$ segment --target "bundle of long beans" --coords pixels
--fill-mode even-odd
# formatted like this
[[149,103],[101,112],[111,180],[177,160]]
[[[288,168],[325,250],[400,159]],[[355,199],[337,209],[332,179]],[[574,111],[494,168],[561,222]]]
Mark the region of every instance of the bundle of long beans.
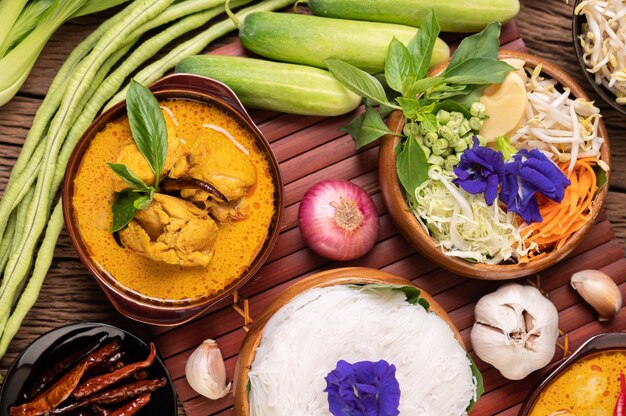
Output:
[[[37,299],[42,283],[52,262],[55,245],[63,225],[61,202],[55,200],[71,153],[77,141],[107,101],[111,104],[125,99],[124,81],[165,45],[186,33],[202,26],[225,11],[225,0],[135,0],[104,23],[75,48],[59,71],[37,113],[10,178],[0,205],[0,270],[2,277],[0,288],[0,358],[4,355],[10,342],[19,328],[25,316]],[[265,0],[237,12],[234,19],[226,18],[175,47],[162,58],[144,67],[132,77],[145,85],[155,81],[184,58],[199,53],[216,39],[237,28],[234,22],[255,11],[270,11],[288,6],[293,0]],[[160,32],[140,45],[135,45],[142,35],[154,28],[160,28]],[[230,7],[243,6],[253,0],[231,0]]]

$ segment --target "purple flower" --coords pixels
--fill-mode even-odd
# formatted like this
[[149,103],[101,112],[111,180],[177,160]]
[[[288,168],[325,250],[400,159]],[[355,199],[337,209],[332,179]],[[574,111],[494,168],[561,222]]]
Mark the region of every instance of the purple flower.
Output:
[[491,205],[495,199],[498,193],[499,185],[504,179],[504,162],[502,153],[487,147],[480,146],[478,140],[475,136],[473,148],[465,150],[461,156],[459,164],[454,168],[454,172],[457,177],[452,182],[470,194],[484,193],[484,197],[487,204]]
[[535,149],[528,151],[523,149],[513,156],[513,160],[505,165],[505,175],[500,196],[508,211],[516,212],[527,223],[543,221],[535,198],[537,192],[556,202],[560,202],[564,196],[565,188],[570,185],[570,182],[560,169],[542,153]]
[[324,391],[328,393],[329,409],[334,416],[399,416],[400,387],[395,375],[396,367],[383,360],[377,362],[363,361],[352,364],[340,359],[335,370],[331,371],[325,378],[327,386]]

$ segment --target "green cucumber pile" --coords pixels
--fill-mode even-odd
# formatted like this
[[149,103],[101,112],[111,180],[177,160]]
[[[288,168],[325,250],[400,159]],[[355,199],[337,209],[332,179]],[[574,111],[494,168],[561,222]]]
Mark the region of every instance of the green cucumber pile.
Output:
[[[240,57],[217,57],[213,55],[194,56],[183,60],[176,66],[176,72],[202,75],[222,81],[234,90],[244,105],[249,107],[305,115],[326,116],[344,114],[359,107],[351,92],[330,79],[333,75],[326,72],[329,58],[339,60],[374,75],[382,75],[389,46],[394,39],[407,46],[419,30],[428,12],[434,11],[446,32],[476,32],[482,30],[492,21],[505,22],[513,18],[519,11],[519,0],[478,0],[470,2],[463,0],[437,1],[411,0],[308,0],[307,5],[316,16],[304,14],[263,12],[250,14],[238,23],[240,43],[249,51],[276,62]],[[450,58],[450,50],[443,40],[436,38],[429,68]]]

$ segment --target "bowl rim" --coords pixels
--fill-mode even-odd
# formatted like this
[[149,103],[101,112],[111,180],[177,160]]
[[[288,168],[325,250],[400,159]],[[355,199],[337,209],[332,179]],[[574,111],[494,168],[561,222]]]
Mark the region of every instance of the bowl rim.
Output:
[[572,33],[574,48],[578,63],[588,82],[598,95],[608,104],[614,109],[626,116],[626,105],[621,105],[616,102],[616,96],[602,85],[596,83],[594,78],[588,69],[583,59],[584,52],[580,43],[579,37],[582,33],[582,25],[586,20],[583,14],[576,14],[576,9],[583,0],[575,0],[573,7],[572,28]]
[[307,290],[337,285],[362,284],[391,284],[416,287],[421,292],[420,297],[425,299],[429,304],[429,310],[435,313],[450,326],[456,339],[464,350],[468,351],[459,331],[443,307],[426,291],[409,280],[394,274],[380,270],[364,267],[344,267],[319,272],[308,276],[290,285],[271,301],[253,323],[244,340],[238,355],[234,373],[233,390],[235,398],[235,414],[239,416],[249,416],[248,385],[248,375],[258,347],[261,341],[265,326],[274,314],[294,298]]
[[[394,135],[383,136],[380,146],[378,172],[382,195],[393,221],[407,241],[424,256],[446,270],[467,277],[480,280],[512,280],[536,273],[554,265],[570,254],[595,224],[603,208],[608,191],[611,172],[606,172],[607,184],[601,188],[596,196],[590,220],[578,231],[570,239],[560,250],[550,252],[544,257],[522,264],[497,264],[472,263],[456,257],[447,256],[410,211],[403,196],[401,186],[396,173],[396,147],[401,139]],[[499,59],[513,58],[522,59],[533,68],[542,64],[542,72],[557,80],[561,84],[569,88],[574,96],[589,100],[588,96],[576,81],[555,65],[545,60],[525,53],[500,49]],[[602,118],[600,118],[598,131],[606,139],[601,150],[602,159],[609,167],[611,163],[609,138]],[[390,117],[387,123],[391,131],[400,132],[404,122],[401,112],[395,111]],[[433,67],[430,74],[440,72],[445,68],[449,61]]]
[[574,353],[564,360],[554,365],[552,369],[541,377],[530,391],[525,399],[517,416],[528,416],[541,393],[557,378],[573,364],[581,359],[593,354],[605,351],[620,350],[626,353],[626,333],[602,333],[591,337],[582,344]]
[[[111,324],[93,321],[87,321],[83,322],[76,322],[64,325],[50,330],[38,336],[27,345],[17,356],[8,368],[3,381],[5,381],[13,374],[23,357],[28,354],[40,341],[46,337],[54,336],[57,332],[61,336],[73,330],[79,331],[76,335],[93,329],[106,328],[121,332],[138,344],[142,345],[148,352],[150,348],[148,343],[128,330]],[[171,396],[173,404],[171,415],[175,416],[177,413],[178,400],[174,384],[168,369],[157,352],[153,365],[157,365],[163,372],[167,382],[166,387]],[[7,383],[3,382],[0,388],[0,401],[4,396],[7,387]],[[31,365],[35,364],[53,345],[50,345],[42,351]]]
[[123,315],[140,322],[153,325],[166,326],[178,325],[192,320],[214,304],[223,300],[240,288],[252,278],[265,263],[278,239],[284,208],[284,188],[278,161],[268,141],[249,115],[233,91],[223,83],[206,77],[188,74],[173,74],[160,79],[148,87],[158,99],[177,98],[190,98],[206,103],[213,103],[225,108],[251,130],[259,147],[268,160],[275,184],[275,212],[266,239],[247,269],[235,280],[224,289],[213,296],[185,301],[160,302],[143,296],[139,293],[123,286],[105,270],[99,267],[90,255],[79,229],[71,200],[74,188],[74,178],[80,166],[84,154],[97,134],[110,122],[124,116],[126,112],[126,101],[121,101],[105,111],[96,118],[85,131],[74,148],[68,162],[63,182],[62,195],[64,220],[70,241],[81,261],[116,309]]

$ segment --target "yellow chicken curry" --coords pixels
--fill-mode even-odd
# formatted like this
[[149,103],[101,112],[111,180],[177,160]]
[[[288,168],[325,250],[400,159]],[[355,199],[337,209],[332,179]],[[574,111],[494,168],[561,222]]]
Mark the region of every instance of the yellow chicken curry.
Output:
[[159,102],[166,121],[168,136],[168,150],[161,180],[161,193],[156,193],[150,206],[137,212],[134,219],[119,234],[119,245],[111,231],[114,194],[128,187],[105,163],[110,162],[123,164],[150,186],[155,180],[154,174],[134,143],[126,116],[111,122],[96,135],[83,157],[74,182],[73,204],[80,234],[96,264],[110,275],[124,288],[145,297],[161,301],[194,300],[214,295],[239,278],[252,262],[266,240],[275,212],[275,185],[268,160],[256,143],[253,133],[224,108],[189,100],[174,99]]
[[626,353],[619,351],[611,351],[591,355],[579,360],[573,364],[547,387],[540,395],[531,411],[529,416],[608,416],[612,415],[620,392],[620,371],[626,370]]

